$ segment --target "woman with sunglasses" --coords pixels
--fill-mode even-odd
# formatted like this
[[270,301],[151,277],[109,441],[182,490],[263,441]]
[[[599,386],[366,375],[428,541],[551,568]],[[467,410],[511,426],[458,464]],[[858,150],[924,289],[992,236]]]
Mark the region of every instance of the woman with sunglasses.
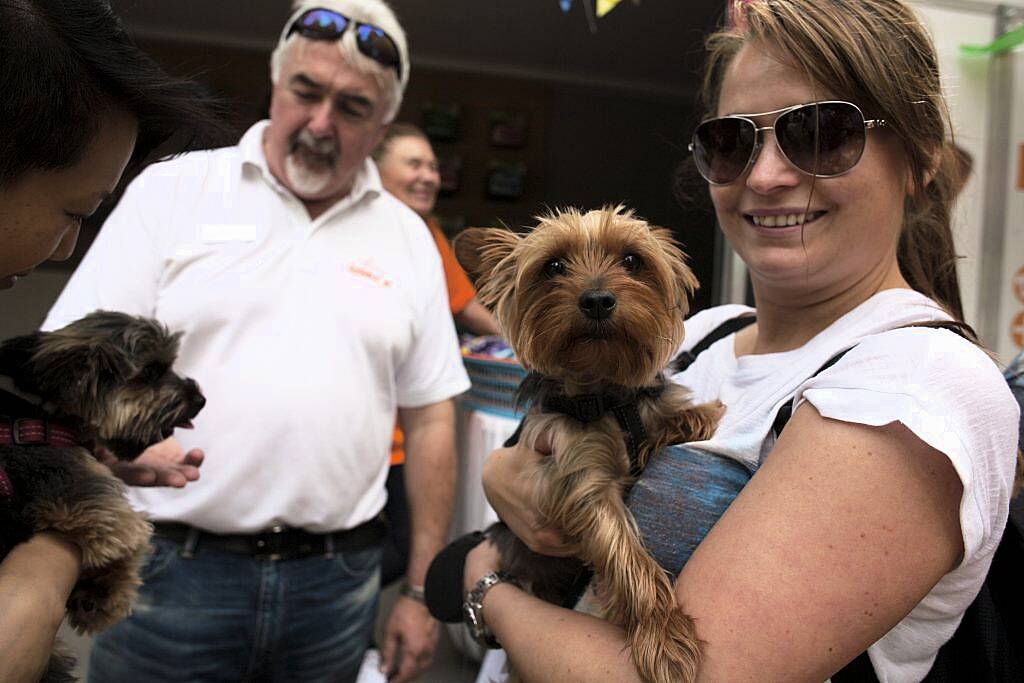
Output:
[[[169,78],[131,42],[105,0],[0,0],[0,191],[0,289],[8,289],[42,262],[67,260],[74,249],[81,223],[114,191],[126,166],[142,164],[158,150],[165,154],[184,149],[190,142],[214,142],[221,134],[220,126],[209,114],[207,102],[194,86]],[[5,682],[38,681],[46,663],[71,590],[79,575],[81,557],[74,540],[47,531],[12,549],[0,565],[0,678]],[[197,478],[202,452],[150,454],[135,463],[109,463],[128,484],[180,487]],[[0,390],[0,415],[17,415],[21,400]],[[0,468],[0,510],[17,491]]]
[[[710,37],[705,89],[708,119],[697,128],[691,148],[697,168],[707,181],[721,229],[750,270],[756,307],[725,306],[698,313],[688,323],[685,350],[737,315],[756,315],[756,322],[710,346],[676,380],[693,389],[697,401],[720,399],[728,409],[713,439],[656,454],[631,494],[631,507],[651,552],[674,577],[678,605],[694,618],[704,653],[698,680],[824,681],[855,659],[882,681],[921,681],[980,588],[1006,522],[1016,453],[1017,407],[996,367],[980,347],[953,331],[926,326],[963,322],[950,222],[954,169],[933,43],[911,10],[898,0],[751,0],[735,4],[729,26]],[[504,580],[480,580],[498,567],[495,549],[483,542],[468,554],[462,585],[478,599],[469,606],[506,650],[516,670],[527,681],[638,681],[622,631],[615,624],[543,603]],[[546,455],[520,447],[496,450],[485,467],[485,488],[500,517],[538,552],[571,555],[571,546],[527,504],[531,471]],[[727,488],[739,469],[748,480],[726,511],[700,509],[710,488]],[[785,405],[794,409],[778,438],[772,431]],[[702,541],[695,520],[710,514],[714,526]],[[696,468],[704,472],[699,492],[685,484]],[[825,370],[830,357],[849,351]]]

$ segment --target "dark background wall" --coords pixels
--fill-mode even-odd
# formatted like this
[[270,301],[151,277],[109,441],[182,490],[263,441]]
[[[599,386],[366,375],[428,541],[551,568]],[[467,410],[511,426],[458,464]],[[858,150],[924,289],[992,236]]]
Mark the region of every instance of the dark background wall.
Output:
[[[719,19],[725,0],[644,0],[638,3],[627,0],[591,28],[585,17],[583,0],[575,0],[569,13],[560,12],[557,0],[390,0],[410,38],[412,76],[400,118],[418,123],[423,106],[429,103],[460,103],[463,123],[460,140],[436,145],[440,154],[457,153],[464,162],[458,190],[440,199],[438,210],[452,229],[462,225],[529,225],[531,217],[553,206],[592,208],[621,201],[653,223],[670,228],[687,249],[702,287],[694,303],[697,308],[709,305],[712,291],[714,224],[703,189],[694,184],[693,200],[681,206],[670,191],[673,168],[686,157],[685,144],[697,116],[694,107],[703,36]],[[268,56],[290,11],[290,0],[174,0],[112,0],[131,33],[169,72],[194,76],[226,100],[239,132],[265,114],[269,96]],[[43,266],[11,292],[0,292],[0,337],[36,328],[98,229],[99,219],[86,227],[75,258],[65,264]],[[493,160],[523,162],[527,169],[525,193],[516,201],[488,199],[483,189],[486,170]],[[523,149],[496,149],[487,141],[490,113],[499,110],[523,112],[528,120],[528,142]]]
[[[704,284],[694,304],[699,309],[710,304],[713,257],[714,223],[699,185],[694,185],[694,201],[679,203],[671,190],[675,167],[685,160],[688,135],[697,116],[692,97],[669,97],[660,92],[624,91],[605,85],[552,82],[493,73],[470,73],[434,67],[415,67],[398,119],[420,124],[426,106],[455,104],[460,110],[458,139],[433,143],[439,156],[457,156],[461,162],[458,190],[441,195],[437,208],[451,237],[464,225],[505,225],[518,228],[532,224],[533,217],[555,207],[595,208],[608,204],[624,204],[652,223],[670,228],[685,247],[700,281]],[[141,45],[171,72],[196,77],[224,99],[239,132],[265,116],[270,90],[266,50],[144,38]],[[491,163],[522,163],[526,169],[525,193],[516,200],[488,198],[485,185]],[[491,118],[498,111],[522,115],[527,125],[526,144],[520,148],[495,147],[490,140]]]

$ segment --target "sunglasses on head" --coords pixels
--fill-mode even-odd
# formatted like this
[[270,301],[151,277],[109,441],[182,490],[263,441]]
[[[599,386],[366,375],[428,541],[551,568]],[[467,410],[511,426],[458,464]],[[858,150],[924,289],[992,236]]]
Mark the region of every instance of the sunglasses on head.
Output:
[[[840,101],[822,101],[797,105],[768,112],[720,117],[703,121],[696,129],[689,147],[700,174],[712,185],[727,185],[737,180],[753,165],[762,146],[764,132],[773,131],[777,147],[790,164],[803,173],[820,178],[831,178],[845,174],[854,168],[863,154],[868,129],[886,126],[885,119],[866,120],[860,108],[850,102]],[[753,119],[774,114],[778,115],[771,126],[758,126]]]
[[396,43],[384,30],[371,24],[354,21],[339,13],[325,8],[315,8],[303,12],[289,27],[286,38],[296,32],[308,39],[333,41],[341,39],[348,27],[354,24],[356,32],[356,45],[361,53],[385,67],[394,69],[397,75],[401,78],[401,64],[400,53]]

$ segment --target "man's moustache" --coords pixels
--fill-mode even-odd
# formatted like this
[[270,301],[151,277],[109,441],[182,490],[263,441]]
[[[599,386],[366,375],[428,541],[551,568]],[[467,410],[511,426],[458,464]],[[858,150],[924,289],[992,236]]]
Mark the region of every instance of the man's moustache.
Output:
[[321,156],[330,156],[333,160],[337,155],[337,148],[331,141],[315,141],[305,140],[301,138],[295,138],[290,145],[290,153],[295,153],[301,149],[307,152]]

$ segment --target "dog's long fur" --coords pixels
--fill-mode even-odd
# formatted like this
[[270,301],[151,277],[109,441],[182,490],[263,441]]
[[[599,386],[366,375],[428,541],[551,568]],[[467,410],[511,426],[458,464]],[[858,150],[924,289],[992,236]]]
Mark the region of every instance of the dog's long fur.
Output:
[[[690,619],[677,607],[670,579],[647,552],[622,497],[631,483],[629,458],[620,425],[611,414],[589,425],[543,407],[545,390],[572,396],[608,393],[625,394],[646,388],[663,388],[656,396],[640,394],[638,409],[648,437],[638,453],[641,467],[650,454],[669,444],[709,438],[721,413],[720,404],[693,406],[686,388],[661,380],[661,372],[683,340],[683,323],[696,280],[667,229],[653,228],[621,207],[585,213],[569,209],[541,218],[535,229],[524,235],[498,229],[467,229],[454,242],[459,263],[477,278],[480,301],[493,310],[504,333],[522,365],[544,377],[527,413],[520,442],[532,447],[543,432],[550,436],[553,454],[535,474],[534,500],[544,519],[578,545],[580,561],[538,557],[501,524],[489,532],[502,554],[503,569],[526,579],[538,596],[558,603],[583,563],[595,569],[610,619],[625,627],[634,663],[645,682],[678,683],[695,678],[701,651]],[[610,293],[615,299],[610,315],[599,320],[588,314],[581,296],[588,292]]]
[[[175,427],[187,426],[205,402],[195,382],[176,375],[170,368],[177,354],[178,338],[154,321],[113,312],[96,312],[58,331],[16,337],[0,343],[0,374],[10,377],[17,389],[39,398],[41,405],[24,404],[35,413],[7,416],[13,418],[41,417],[77,431],[82,442],[106,447],[120,459],[129,460],[172,433]],[[81,633],[103,630],[128,614],[139,586],[138,569],[147,552],[152,526],[126,502],[124,485],[84,447],[5,445],[0,446],[0,465],[15,488],[13,502],[0,502],[0,559],[33,534],[45,530],[59,532],[81,549],[82,571],[68,602],[68,622]],[[55,651],[42,680],[51,682],[71,680],[72,658]]]

